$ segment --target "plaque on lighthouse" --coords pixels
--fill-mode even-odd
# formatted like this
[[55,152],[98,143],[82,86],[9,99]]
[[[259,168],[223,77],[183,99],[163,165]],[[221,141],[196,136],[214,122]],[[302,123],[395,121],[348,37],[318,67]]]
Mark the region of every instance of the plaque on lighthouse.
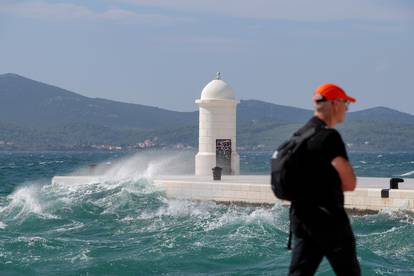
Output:
[[222,174],[228,175],[232,174],[231,165],[231,152],[232,154],[231,145],[231,139],[216,139],[216,166],[221,167],[222,169]]

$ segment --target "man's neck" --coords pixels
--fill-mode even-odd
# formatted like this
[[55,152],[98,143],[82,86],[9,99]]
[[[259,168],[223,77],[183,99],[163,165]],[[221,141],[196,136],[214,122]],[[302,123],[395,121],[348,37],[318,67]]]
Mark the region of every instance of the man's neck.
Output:
[[333,128],[335,127],[336,123],[333,117],[332,116],[328,116],[324,114],[319,112],[315,112],[314,115],[315,116],[319,118],[320,120],[324,121],[327,127],[329,128]]

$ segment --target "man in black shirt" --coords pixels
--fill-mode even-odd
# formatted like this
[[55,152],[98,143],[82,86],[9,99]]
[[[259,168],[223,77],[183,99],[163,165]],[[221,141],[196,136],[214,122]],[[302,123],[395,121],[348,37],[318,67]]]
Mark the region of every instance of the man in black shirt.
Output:
[[349,220],[344,208],[344,191],[353,191],[356,186],[356,178],[349,162],[345,146],[340,134],[333,127],[337,124],[343,122],[350,102],[357,101],[346,94],[344,90],[333,84],[324,84],[316,89],[313,99],[315,106],[314,117],[297,132],[301,133],[313,127],[319,130],[305,143],[303,149],[303,164],[306,164],[300,173],[305,176],[306,185],[311,185],[312,192],[308,198],[292,202],[290,211],[291,229],[293,236],[293,247],[289,275],[314,275],[323,257],[326,256],[336,274],[349,276],[361,274],[356,252],[355,240]]

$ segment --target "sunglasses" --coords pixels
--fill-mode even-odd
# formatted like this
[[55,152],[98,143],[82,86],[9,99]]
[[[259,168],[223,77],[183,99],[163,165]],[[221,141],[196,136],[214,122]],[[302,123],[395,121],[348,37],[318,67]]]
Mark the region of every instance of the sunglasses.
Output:
[[336,99],[339,101],[343,103],[345,103],[343,104],[347,107],[349,107],[350,103],[349,101],[342,99]]
[[[336,99],[336,100],[341,102],[344,103],[345,106],[348,107],[349,107],[350,103],[349,101],[342,99]],[[323,98],[316,100],[316,104],[317,103],[327,102],[328,101],[325,97],[321,97]]]

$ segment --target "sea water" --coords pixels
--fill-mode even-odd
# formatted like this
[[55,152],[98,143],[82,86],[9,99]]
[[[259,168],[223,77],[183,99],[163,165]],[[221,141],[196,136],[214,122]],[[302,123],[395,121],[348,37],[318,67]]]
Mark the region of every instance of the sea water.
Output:
[[[152,185],[152,179],[161,173],[189,173],[194,170],[193,152],[116,153],[107,152],[1,152],[0,157],[0,275],[287,275],[291,252],[286,249],[288,230],[288,210],[282,206],[262,207],[227,205],[210,202],[200,202],[168,199],[163,192]],[[358,255],[364,275],[414,275],[414,214],[403,210],[395,211],[384,211],[377,214],[351,215],[352,226],[356,235]],[[351,160],[359,176],[393,177],[397,176],[414,177],[414,153],[350,153]],[[241,153],[241,174],[268,174],[270,152]],[[93,172],[104,176],[102,182],[84,185],[51,185],[52,175],[88,174],[90,164],[97,164]],[[334,275],[328,263],[325,259],[318,270],[317,275]]]

